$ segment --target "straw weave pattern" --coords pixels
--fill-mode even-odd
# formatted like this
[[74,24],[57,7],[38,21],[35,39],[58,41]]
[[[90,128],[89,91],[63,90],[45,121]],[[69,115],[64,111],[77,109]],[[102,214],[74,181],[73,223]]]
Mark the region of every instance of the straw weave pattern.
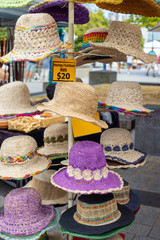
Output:
[[113,192],[113,194],[117,202],[117,203],[121,204],[125,204],[129,202],[130,198],[129,199],[130,189],[130,185],[128,184],[127,186],[123,186],[122,190],[116,191]]
[[19,8],[24,7],[30,3],[34,1],[35,0],[0,0],[0,8]]

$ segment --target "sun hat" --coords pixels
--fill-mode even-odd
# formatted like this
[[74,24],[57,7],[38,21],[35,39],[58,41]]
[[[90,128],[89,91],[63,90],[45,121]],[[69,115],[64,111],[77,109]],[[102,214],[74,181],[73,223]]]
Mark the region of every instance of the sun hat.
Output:
[[103,121],[99,120],[95,118],[95,115],[97,111],[98,103],[98,96],[96,90],[91,86],[87,84],[78,82],[72,83],[73,82],[68,82],[66,83],[58,83],[56,87],[54,98],[53,100],[52,100],[46,105],[37,106],[37,109],[41,111],[48,110],[52,111],[60,115],[68,117],[72,117],[80,119],[94,124],[102,128],[108,128],[108,125]]
[[134,165],[139,164],[138,166],[142,166],[145,162],[144,161],[146,157],[147,154],[139,150],[135,149],[134,148],[132,137],[129,131],[125,129],[119,128],[112,128],[107,130],[106,130],[101,134],[100,143],[103,147],[103,150],[108,164],[108,160],[116,161],[117,162],[122,164],[122,169],[124,165],[126,165],[132,167],[134,167]]
[[0,0],[0,8],[19,8],[24,7],[34,1],[35,0]]
[[0,232],[3,233],[7,233],[14,236],[24,236],[31,235],[43,230],[45,228],[49,225],[51,221],[55,218],[57,214],[54,209],[53,205],[42,205],[41,201],[41,197],[40,195],[35,189],[31,188],[21,188],[19,189],[15,189],[13,190],[6,196],[4,204],[4,211],[0,211]]
[[[55,20],[57,22],[61,21],[66,22],[68,22],[68,10],[69,6],[67,1],[65,0],[56,0],[58,1],[52,0],[46,0],[42,2],[41,2],[30,7],[29,12],[30,13],[47,13],[51,15]],[[75,2],[74,5],[74,23],[77,24],[83,24],[88,23],[90,19],[89,14],[89,10],[83,5]]]
[[22,82],[18,81],[14,82],[12,82],[4,85],[0,87],[0,94],[1,98],[0,105],[0,115],[12,114],[29,113],[35,112],[37,111],[35,107],[31,106],[30,101],[30,95],[29,90],[26,84]]
[[159,6],[155,0],[122,0],[120,4],[116,5],[111,3],[111,4],[102,1],[97,3],[97,6],[104,9],[115,12],[120,13],[131,14],[142,15],[148,17],[159,17],[160,6]]
[[[82,4],[85,3],[95,3],[96,4],[101,2],[102,0],[76,0],[76,2],[78,2]],[[113,4],[116,5],[121,3],[123,0],[104,0],[102,1],[107,3],[109,4]]]
[[103,149],[101,145],[95,142],[89,141],[82,141],[73,145],[69,153],[69,165],[66,167],[61,169],[54,174],[51,178],[51,183],[56,186],[68,192],[86,194],[97,193],[101,193],[101,194],[110,192],[114,190],[118,190],[122,188],[123,184],[122,178],[116,173],[108,170]]
[[[107,238],[101,240],[125,240],[125,235],[123,234],[119,235],[121,234],[117,234],[113,236],[108,238]],[[86,240],[86,238],[78,237],[73,237],[73,240]],[[67,236],[67,240],[68,240],[68,234]]]
[[38,154],[45,155],[45,156],[54,155],[52,156],[59,155],[64,155],[68,154],[68,124],[62,123],[58,123],[60,124],[53,124],[46,128],[44,132],[44,147],[41,148],[37,150]]
[[128,111],[140,113],[149,113],[154,111],[143,107],[143,98],[140,84],[136,82],[122,81],[119,82],[115,81],[110,85],[107,98],[106,101],[105,100],[107,106],[114,109],[114,108],[118,111],[125,110],[123,111]]
[[67,210],[62,214],[59,222],[62,227],[67,229],[70,231],[86,235],[97,235],[109,232],[118,228],[120,233],[122,227],[126,226],[130,224],[134,221],[135,217],[133,212],[129,209],[122,205],[118,205],[112,193],[107,194],[98,195],[100,194],[85,195],[81,195],[78,199],[76,205],[72,207]]
[[140,207],[140,201],[138,197],[130,188],[130,186],[128,182],[123,179],[124,183],[123,187],[122,189],[117,191],[113,191],[113,194],[118,204],[123,205],[127,207],[134,212],[136,212]]
[[16,136],[10,137],[4,140],[1,146],[0,153],[0,179],[16,179],[18,180],[27,178],[36,174],[38,174],[46,170],[51,164],[49,160],[45,157],[39,156],[36,151],[37,147],[37,144],[35,140],[31,136],[23,135],[18,135],[20,136]]
[[27,61],[37,61],[46,57],[52,53],[59,51],[63,51],[72,45],[68,43],[63,43],[60,39],[57,29],[56,21],[48,14],[44,13],[38,13],[36,14],[27,14],[20,16],[16,23],[15,30],[15,35],[14,46],[13,50],[6,55],[1,57],[0,61],[7,63],[26,60]]
[[116,21],[112,21],[110,26],[109,29],[108,35],[106,39],[103,43],[94,43],[90,41],[91,46],[97,49],[101,49],[102,50],[104,54],[108,54],[108,50],[113,49],[117,55],[117,51],[126,55],[128,55],[136,57],[136,58],[141,60],[145,63],[151,63],[156,62],[157,58],[157,56],[155,55],[151,55],[144,52],[141,46],[141,42],[142,36],[141,30],[139,26],[135,24],[132,24],[124,22]]

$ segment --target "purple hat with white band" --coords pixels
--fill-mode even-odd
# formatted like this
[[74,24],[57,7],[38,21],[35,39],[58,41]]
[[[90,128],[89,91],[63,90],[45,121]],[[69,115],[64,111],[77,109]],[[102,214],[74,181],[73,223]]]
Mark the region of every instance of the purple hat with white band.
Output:
[[102,194],[114,191],[120,189],[122,189],[123,185],[123,181],[121,177],[117,173],[108,170],[108,168],[102,146],[96,142],[88,141],[82,141],[74,144],[70,151],[69,156],[69,164],[66,168],[62,168],[51,177],[51,183],[56,186],[66,191],[76,193],[86,194],[90,194],[95,193]]

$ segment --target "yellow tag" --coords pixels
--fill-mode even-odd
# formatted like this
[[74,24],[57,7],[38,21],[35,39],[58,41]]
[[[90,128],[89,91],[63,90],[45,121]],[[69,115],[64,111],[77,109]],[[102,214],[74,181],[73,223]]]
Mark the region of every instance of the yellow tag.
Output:
[[75,82],[76,80],[76,60],[72,59],[53,59],[52,61],[53,73],[53,77],[52,82]]
[[[97,133],[101,132],[101,128],[89,122],[84,121],[76,118],[71,118],[72,125],[73,131],[73,133],[74,137],[78,137],[88,135]],[[98,111],[95,115],[96,118],[99,119],[99,114]]]

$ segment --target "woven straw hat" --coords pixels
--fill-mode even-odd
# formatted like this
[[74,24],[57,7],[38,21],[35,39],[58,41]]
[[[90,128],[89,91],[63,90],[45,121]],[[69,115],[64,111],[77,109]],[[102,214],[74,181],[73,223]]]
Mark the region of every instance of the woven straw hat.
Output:
[[112,3],[103,2],[103,1],[97,3],[97,6],[104,9],[115,12],[120,13],[130,14],[134,14],[141,15],[149,17],[159,17],[160,7],[156,1],[154,0],[123,0],[122,2],[117,5],[116,5]]
[[1,146],[0,153],[0,178],[3,179],[24,179],[36,174],[38,174],[44,171],[48,168],[49,168],[50,164],[49,159],[48,161],[46,157],[42,157],[38,155],[36,151],[37,147],[37,145],[36,141],[32,137],[25,135],[19,135],[21,136],[16,136],[10,137],[4,140]]
[[[139,150],[134,149],[133,141],[130,133],[128,130],[120,128],[113,128],[105,131],[101,134],[100,143],[103,147],[104,152],[107,160],[117,161],[115,162],[121,163],[121,167],[122,169],[124,165],[127,165],[127,167],[138,167],[144,165],[146,156],[146,153],[144,153]],[[114,167],[116,168],[116,166],[112,166]]]
[[24,7],[30,3],[34,1],[35,0],[0,0],[0,8],[19,8]]
[[44,147],[40,148],[37,152],[42,155],[47,155],[45,156],[51,155],[55,156],[56,155],[64,155],[68,154],[68,125],[64,123],[58,123],[60,124],[55,124],[51,125],[45,129],[44,134]]
[[25,113],[29,113],[36,112],[37,111],[35,107],[31,106],[30,101],[30,95],[29,90],[26,84],[22,82],[18,81],[16,82],[12,82],[2,86],[1,88],[0,86],[0,94],[1,98],[0,105],[0,115],[15,114]]
[[17,61],[28,60],[33,61],[37,61],[46,57],[52,53],[58,51],[62,51],[71,46],[71,44],[66,43],[66,44],[61,41],[57,30],[57,26],[55,20],[48,14],[42,13],[39,13],[35,14],[27,14],[23,15],[17,20],[15,30],[15,35],[14,46],[13,50],[6,55],[0,58],[0,61],[7,63]]
[[45,110],[49,110],[54,112],[60,115],[68,117],[72,117],[80,119],[85,121],[90,122],[102,128],[108,128],[108,125],[103,121],[99,120],[95,118],[95,115],[97,111],[98,101],[98,96],[95,89],[89,85],[87,84],[78,82],[74,83],[69,82],[67,83],[58,83],[55,92],[54,99],[49,102],[48,105],[40,106],[36,108],[41,111]]
[[141,89],[141,85],[139,83],[126,81],[119,82],[115,81],[117,82],[114,82],[110,85],[107,98],[105,102],[106,102],[107,106],[115,108],[117,108],[117,110],[124,110],[134,112],[149,113],[153,111],[144,107],[143,106],[143,98]]
[[136,58],[141,60],[145,63],[152,63],[156,61],[157,60],[157,56],[156,55],[152,55],[145,53],[144,52],[141,47],[141,43],[142,35],[140,27],[138,25],[117,21],[112,21],[109,30],[108,35],[106,39],[103,43],[98,43],[88,42],[96,49],[100,49],[102,50],[104,54],[108,54],[108,50],[113,49],[117,55],[117,51],[126,55],[128,55],[136,57]]

